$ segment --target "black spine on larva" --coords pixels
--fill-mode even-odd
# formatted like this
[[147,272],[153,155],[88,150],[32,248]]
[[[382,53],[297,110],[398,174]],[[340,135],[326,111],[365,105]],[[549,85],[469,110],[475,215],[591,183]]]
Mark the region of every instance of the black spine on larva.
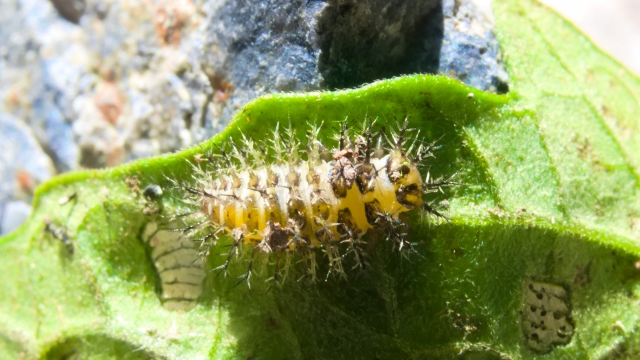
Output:
[[356,143],[360,145],[358,148],[358,157],[359,163],[356,168],[356,183],[361,193],[365,194],[370,191],[373,191],[373,182],[377,175],[377,171],[371,163],[371,152],[372,137],[373,135],[371,130],[374,122],[369,121],[368,123],[366,120],[363,126],[364,130],[363,134],[356,139],[360,139]]

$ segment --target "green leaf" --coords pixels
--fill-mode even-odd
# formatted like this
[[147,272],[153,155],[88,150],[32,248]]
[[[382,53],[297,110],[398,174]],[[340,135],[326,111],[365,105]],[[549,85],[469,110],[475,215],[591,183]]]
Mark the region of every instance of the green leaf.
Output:
[[[290,279],[283,288],[267,291],[269,284],[253,280],[251,290],[209,272],[197,307],[186,313],[169,311],[160,304],[160,282],[142,234],[145,225],[156,218],[144,214],[149,205],[139,190],[153,183],[165,188],[164,207],[179,210],[183,194],[169,189],[168,177],[184,182],[191,178],[191,162],[201,147],[104,171],[68,174],[49,181],[37,190],[33,217],[17,231],[0,239],[0,358],[34,358],[63,359],[73,355],[90,358],[446,358],[532,358],[545,351],[548,358],[597,358],[639,355],[640,285],[640,202],[638,196],[640,137],[640,80],[596,48],[570,24],[536,3],[514,0],[495,2],[497,26],[512,82],[510,96],[488,95],[443,77],[417,75],[377,82],[356,90],[302,94],[278,94],[256,99],[239,112],[231,127],[210,141],[217,144],[241,134],[260,140],[280,121],[305,130],[308,122],[325,122],[325,139],[333,136],[332,126],[346,117],[358,121],[374,115],[382,125],[393,126],[397,117],[411,116],[411,126],[419,128],[426,139],[440,139],[443,147],[429,164],[433,176],[455,176],[465,185],[430,200],[447,200],[449,223],[411,214],[410,237],[424,257],[404,258],[380,241],[371,252],[371,266],[364,272],[349,271],[347,282],[332,278],[311,286]],[[524,337],[532,335],[527,320],[543,315],[527,313],[544,286],[542,297],[567,308],[571,318],[568,344],[533,347]],[[225,247],[218,246],[208,260],[209,270],[221,264]],[[239,276],[247,265],[238,260],[230,272]],[[547,327],[555,324],[548,313]],[[47,222],[57,235],[45,230]]]

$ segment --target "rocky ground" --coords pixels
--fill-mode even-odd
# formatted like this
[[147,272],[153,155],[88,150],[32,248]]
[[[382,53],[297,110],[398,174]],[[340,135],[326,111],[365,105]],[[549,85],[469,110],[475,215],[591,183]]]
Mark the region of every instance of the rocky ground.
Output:
[[140,158],[157,155],[191,146],[212,136],[225,127],[238,109],[255,97],[273,92],[300,92],[354,87],[379,79],[410,73],[438,73],[454,77],[471,86],[488,91],[503,93],[508,92],[508,81],[490,18],[470,1],[456,0],[393,1],[375,0],[264,0],[246,1],[224,0],[0,0],[0,117],[0,234],[9,232],[23,222],[29,214],[34,189],[38,184],[56,174],[80,169],[110,167]]

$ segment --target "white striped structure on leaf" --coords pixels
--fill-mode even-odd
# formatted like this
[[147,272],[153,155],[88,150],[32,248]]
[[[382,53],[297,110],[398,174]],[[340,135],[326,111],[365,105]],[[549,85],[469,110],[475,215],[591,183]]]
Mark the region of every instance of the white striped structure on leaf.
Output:
[[206,274],[203,268],[203,262],[194,243],[180,232],[158,229],[156,222],[149,222],[144,230],[143,237],[150,249],[151,257],[161,283],[161,300],[164,307],[170,310],[187,311],[195,307],[197,301],[203,290],[203,284]]

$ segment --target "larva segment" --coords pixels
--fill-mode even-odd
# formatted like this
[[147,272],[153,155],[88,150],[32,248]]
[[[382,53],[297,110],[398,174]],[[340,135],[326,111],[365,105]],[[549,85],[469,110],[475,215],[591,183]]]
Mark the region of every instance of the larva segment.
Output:
[[[424,192],[435,186],[448,186],[451,182],[424,183],[414,159],[421,160],[431,155],[433,145],[425,146],[413,135],[409,149],[404,149],[408,134],[407,121],[388,140],[391,149],[385,150],[382,144],[382,132],[374,133],[372,122],[365,122],[362,133],[351,137],[344,121],[337,140],[338,148],[331,153],[318,139],[319,127],[312,126],[307,134],[308,142],[304,147],[299,144],[292,127],[281,132],[277,126],[270,144],[257,144],[243,135],[242,147],[235,143],[217,148],[217,154],[208,156],[213,170],[196,168],[198,188],[181,187],[194,196],[193,202],[204,216],[206,228],[233,236],[232,254],[243,243],[254,245],[252,260],[257,252],[276,253],[296,251],[302,254],[310,277],[315,278],[315,257],[311,255],[314,248],[322,248],[329,260],[331,272],[343,273],[341,249],[355,257],[357,266],[363,267],[362,237],[369,231],[381,231],[401,249],[410,245],[405,238],[404,224],[401,219],[402,214],[417,208],[432,209],[421,200]],[[218,237],[204,235],[209,243],[202,242],[201,253],[205,254]],[[273,161],[267,160],[267,147],[275,156]],[[280,255],[275,262],[278,268]],[[250,270],[245,277],[249,278]]]
[[158,229],[157,223],[151,222],[144,229],[143,237],[150,248],[150,255],[161,283],[161,302],[166,309],[177,311],[188,311],[195,307],[198,299],[203,290],[203,284],[206,274],[204,270],[202,260],[194,243],[180,232]]

